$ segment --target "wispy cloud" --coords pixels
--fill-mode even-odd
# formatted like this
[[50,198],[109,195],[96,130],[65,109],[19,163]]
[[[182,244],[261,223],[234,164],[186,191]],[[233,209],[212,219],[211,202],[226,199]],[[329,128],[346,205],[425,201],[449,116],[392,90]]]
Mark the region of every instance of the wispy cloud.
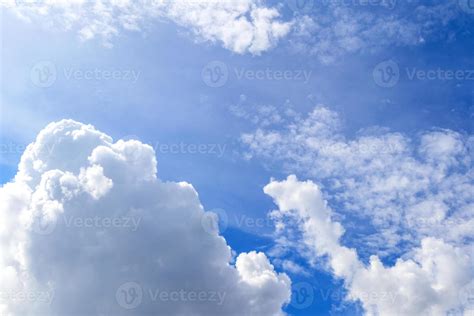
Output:
[[389,47],[414,46],[437,39],[450,40],[456,36],[455,30],[446,28],[447,25],[465,14],[462,10],[457,1],[446,1],[442,3],[425,3],[426,1],[417,1],[404,2],[387,0],[387,1],[306,1],[314,4],[311,9],[297,11],[293,31],[289,38],[293,50],[306,54],[317,56],[320,61],[328,64],[336,62],[345,55],[363,52],[368,53]]
[[[468,310],[471,304],[467,298],[473,285],[472,281],[473,273],[467,247],[454,247],[440,239],[429,237],[422,239],[420,247],[413,250],[409,259],[399,259],[392,267],[385,267],[378,256],[371,256],[369,265],[365,266],[358,257],[356,250],[343,246],[340,240],[344,232],[344,227],[333,219],[333,212],[325,200],[319,186],[310,181],[300,181],[292,174],[286,180],[280,181],[272,180],[264,189],[265,193],[271,196],[279,208],[276,212],[285,223],[290,218],[294,218],[297,226],[303,233],[302,241],[307,247],[306,251],[307,257],[314,258],[328,257],[328,267],[337,278],[343,279],[348,291],[347,299],[360,301],[368,315],[444,315],[448,312]],[[284,226],[279,232],[284,236],[290,228]]]
[[385,255],[395,252],[403,252],[401,245],[417,244],[424,236],[442,237],[456,244],[462,244],[464,240],[474,237],[474,214],[469,211],[474,203],[473,192],[472,148],[474,137],[449,130],[439,129],[421,132],[419,137],[413,138],[381,128],[362,130],[356,138],[348,139],[341,132],[343,124],[339,114],[323,106],[318,106],[305,117],[289,113],[273,113],[272,117],[278,114],[280,124],[269,126],[261,125],[254,132],[243,134],[241,139],[247,150],[247,158],[259,158],[271,166],[282,164],[285,171],[308,175],[324,184],[331,192],[329,199],[333,203],[341,206],[336,210],[341,214],[349,214],[371,224],[378,233],[361,238],[356,242],[363,248],[369,247],[370,251]]
[[[307,1],[306,8],[301,8],[296,1],[282,2],[275,6],[269,6],[262,0],[175,0],[99,0],[95,1],[85,0],[2,0],[1,4],[11,10],[22,19],[41,25],[76,32],[81,40],[100,39],[105,46],[112,46],[115,38],[125,31],[146,31],[152,23],[169,20],[189,31],[197,41],[216,43],[233,52],[240,54],[248,53],[258,55],[274,47],[284,39],[288,39],[290,50],[301,53],[315,55],[322,63],[333,63],[346,54],[362,52],[370,52],[388,46],[420,45],[432,39],[451,39],[455,37],[455,30],[446,31],[445,26],[466,13],[458,3],[454,0],[439,4],[425,4],[420,1],[413,1],[403,7],[394,0],[368,2],[364,1]],[[284,10],[293,14],[283,14]]]
[[99,0],[95,1],[83,0],[64,1],[60,0],[37,1],[31,0],[4,0],[2,3],[20,17],[31,22],[76,32],[81,40],[89,40],[97,37],[107,46],[113,46],[113,38],[125,31],[139,31],[144,30],[153,22],[163,20],[170,20],[181,26],[190,30],[198,40],[220,43],[224,47],[238,54],[249,53],[257,55],[275,46],[277,42],[289,32],[291,23],[279,21],[280,13],[276,8],[268,7],[258,0],[225,1],[213,0],[179,0],[175,1],[159,0]]

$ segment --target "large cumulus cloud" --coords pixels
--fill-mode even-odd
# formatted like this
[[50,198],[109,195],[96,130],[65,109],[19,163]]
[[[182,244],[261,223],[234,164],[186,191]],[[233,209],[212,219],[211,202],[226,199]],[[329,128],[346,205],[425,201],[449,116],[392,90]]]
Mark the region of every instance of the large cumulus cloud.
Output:
[[231,249],[217,230],[217,218],[213,213],[205,212],[193,187],[188,183],[163,182],[157,178],[155,153],[151,147],[134,140],[113,142],[111,138],[93,127],[69,120],[49,124],[23,154],[16,177],[0,189],[0,298],[0,313],[8,315],[98,315],[143,314],[220,315],[224,314],[267,315],[279,315],[290,296],[290,280],[286,275],[277,273],[264,254],[255,252],[243,253],[238,256],[234,266]]

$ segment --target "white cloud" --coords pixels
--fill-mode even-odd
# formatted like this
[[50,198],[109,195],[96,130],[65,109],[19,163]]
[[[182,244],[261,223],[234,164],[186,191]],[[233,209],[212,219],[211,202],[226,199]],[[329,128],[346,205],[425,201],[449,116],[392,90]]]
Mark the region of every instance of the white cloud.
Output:
[[288,38],[291,50],[317,56],[322,63],[333,63],[345,55],[361,52],[372,52],[384,47],[419,45],[431,40],[441,39],[452,40],[455,36],[458,28],[447,29],[446,25],[458,19],[462,11],[455,0],[439,4],[425,4],[417,0],[403,5],[394,3],[396,1],[355,1],[350,3],[342,1],[316,1],[313,10],[299,12],[297,9],[291,17],[283,17],[282,12],[289,9],[283,1],[275,6],[269,6],[262,0],[93,0],[0,0],[0,4],[10,9],[22,19],[41,25],[76,32],[81,40],[100,39],[105,46],[112,46],[115,38],[125,31],[146,31],[153,22],[171,21],[189,31],[199,41],[217,42],[227,49],[239,54],[249,53],[258,55],[274,47],[282,38]]
[[162,182],[156,176],[156,163],[155,154],[151,147],[134,140],[113,142],[110,137],[98,131],[94,127],[68,120],[49,124],[23,154],[17,175],[13,181],[0,187],[0,311],[2,315],[23,315],[56,314],[60,315],[141,314],[258,315],[279,315],[290,297],[290,279],[284,274],[277,273],[263,253],[251,252],[238,255],[234,266],[230,248],[216,230],[207,229],[202,221],[211,220],[210,227],[216,227],[216,216],[207,216],[192,185],[187,183]]
[[275,8],[269,8],[262,5],[260,1],[251,0],[235,1],[204,0],[202,1],[170,1],[167,8],[167,15],[179,24],[193,29],[196,34],[204,39],[214,41],[218,40],[222,42],[224,47],[238,53],[244,53],[249,52],[253,54],[258,54],[271,48],[278,40],[286,35],[290,29],[290,23],[282,23],[277,20],[280,14]]
[[440,3],[415,0],[403,2],[394,0],[382,1],[310,1],[306,3],[315,3],[315,8],[306,14],[295,17],[293,34],[289,37],[294,50],[317,56],[320,61],[327,64],[336,62],[345,55],[361,52],[372,52],[385,47],[414,46],[438,39],[450,40],[456,37],[455,31],[445,26],[460,17],[461,11],[457,0],[444,1]]
[[278,212],[282,218],[295,218],[303,235],[303,242],[316,257],[327,256],[329,267],[336,277],[344,279],[344,283],[348,290],[348,299],[360,300],[368,315],[444,315],[451,311],[462,312],[472,308],[471,303],[461,295],[464,288],[472,288],[474,275],[471,259],[466,252],[467,247],[456,248],[439,239],[427,237],[421,241],[421,246],[412,252],[412,257],[407,259],[398,259],[392,267],[385,267],[377,256],[371,256],[369,265],[365,266],[359,259],[355,250],[342,245],[340,239],[344,230],[340,224],[332,219],[333,212],[324,199],[319,187],[311,181],[301,182],[293,175],[280,182],[273,180],[264,188],[265,193],[271,196],[279,208]]
[[422,132],[419,137],[411,138],[399,133],[377,129],[362,131],[350,140],[342,134],[342,121],[338,114],[321,105],[303,118],[298,115],[279,114],[283,124],[271,126],[261,125],[254,132],[242,135],[242,141],[248,149],[246,157],[257,157],[270,164],[281,163],[285,172],[292,173],[297,172],[323,183],[330,195],[325,198],[335,205],[339,205],[336,211],[345,225],[354,224],[345,215],[352,216],[374,228],[377,233],[357,238],[355,242],[363,250],[383,256],[402,253],[426,237],[442,238],[458,246],[474,237],[473,195],[474,191],[471,148],[474,137],[449,130],[435,130]]
[[119,35],[123,31],[137,31],[145,29],[152,22],[158,20],[170,20],[190,30],[200,40],[220,43],[227,49],[240,54],[249,53],[258,55],[271,48],[283,37],[289,32],[292,23],[279,21],[280,14],[276,8],[267,7],[259,0],[220,1],[216,0],[178,0],[174,1],[160,0],[101,0],[93,1],[81,0],[69,1],[65,0],[31,1],[18,1],[11,0],[2,2],[5,6],[13,10],[17,15],[26,20],[64,29],[77,31],[80,39],[85,40],[100,38],[107,47],[113,45],[112,38]]

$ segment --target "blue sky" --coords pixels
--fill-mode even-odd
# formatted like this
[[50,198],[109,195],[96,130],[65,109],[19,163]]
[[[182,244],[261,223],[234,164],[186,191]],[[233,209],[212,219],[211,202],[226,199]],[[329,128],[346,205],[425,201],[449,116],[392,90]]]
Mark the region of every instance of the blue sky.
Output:
[[[17,172],[17,165],[24,149],[49,122],[67,118],[94,126],[115,139],[137,139],[155,148],[158,178],[168,181],[187,181],[194,186],[206,210],[223,209],[229,220],[220,228],[227,242],[237,253],[257,250],[266,252],[279,272],[287,272],[293,283],[293,301],[283,309],[291,315],[358,315],[366,313],[360,301],[347,301],[341,293],[347,293],[342,281],[327,268],[324,257],[315,264],[304,254],[290,247],[285,255],[276,255],[274,226],[266,214],[277,207],[262,190],[271,178],[284,179],[291,173],[320,184],[331,207],[345,227],[344,245],[356,248],[362,261],[367,263],[377,243],[365,249],[360,234],[375,234],[380,230],[362,218],[344,201],[330,198],[337,194],[329,183],[332,177],[320,177],[306,168],[308,164],[293,157],[279,157],[278,150],[268,146],[267,155],[251,150],[241,137],[259,130],[284,134],[288,127],[286,120],[265,122],[266,113],[281,115],[289,110],[303,119],[317,106],[322,106],[339,115],[342,126],[337,133],[339,138],[355,139],[370,129],[379,135],[389,131],[401,134],[413,144],[427,131],[450,130],[468,139],[466,147],[472,149],[474,83],[473,36],[474,14],[455,1],[411,1],[407,4],[400,2],[392,9],[379,5],[341,4],[336,1],[326,5],[319,4],[309,11],[294,11],[279,1],[267,1],[260,4],[279,9],[281,21],[293,21],[292,30],[258,53],[230,49],[220,40],[197,36],[193,26],[168,18],[148,19],[140,31],[119,30],[118,35],[103,40],[100,36],[86,41],[78,37],[75,24],[69,31],[57,26],[47,27],[47,17],[34,17],[31,23],[17,17],[14,8],[2,8],[1,27],[2,40],[1,79],[2,129],[0,139],[3,144],[0,181],[7,184]],[[415,237],[414,245],[404,246],[403,240],[396,244],[398,251],[385,255],[378,253],[384,264],[392,265],[398,257],[408,258],[418,241]],[[46,64],[56,69],[56,79],[45,87],[38,84],[35,69]],[[387,80],[388,88],[381,85],[378,71],[388,72],[387,61],[398,68],[399,77]],[[86,71],[116,71],[120,79],[84,78]],[[295,303],[296,296],[305,292],[300,287],[308,285],[313,299],[305,305]],[[283,267],[281,261],[288,258],[304,270],[299,272]],[[217,71],[218,88],[209,85],[208,71]],[[460,240],[452,241],[453,245],[470,245],[473,235],[468,234]],[[465,174],[472,173],[472,165],[451,167]],[[444,71],[459,71],[459,78],[446,78]],[[385,29],[377,28],[379,19],[392,27]],[[458,205],[450,204],[448,214],[458,212]],[[311,29],[306,18],[322,24]],[[418,8],[435,8],[444,5],[428,14]],[[434,76],[430,79],[423,79],[429,72]],[[463,157],[472,159],[472,151]],[[227,78],[221,78],[223,71],[227,71]]]

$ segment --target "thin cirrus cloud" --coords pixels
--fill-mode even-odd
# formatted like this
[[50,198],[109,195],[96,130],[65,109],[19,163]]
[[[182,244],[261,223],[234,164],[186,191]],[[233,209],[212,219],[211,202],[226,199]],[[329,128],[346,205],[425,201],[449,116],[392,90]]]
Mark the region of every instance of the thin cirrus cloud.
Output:
[[358,257],[356,250],[341,245],[340,239],[344,233],[344,229],[340,223],[333,220],[333,212],[328,206],[318,185],[310,181],[299,181],[294,175],[290,175],[286,180],[280,181],[273,180],[264,188],[264,192],[273,198],[279,209],[273,212],[273,216],[281,220],[280,230],[285,230],[285,223],[291,222],[287,218],[294,218],[302,232],[303,241],[313,255],[318,257],[327,256],[329,267],[336,277],[344,280],[344,285],[348,290],[347,299],[361,301],[367,315],[445,315],[449,312],[459,312],[470,307],[469,294],[474,285],[471,259],[464,249],[452,246],[440,239],[429,237],[422,239],[420,247],[412,250],[412,259],[398,259],[393,267],[385,267],[378,256],[371,256],[369,265],[365,266]]
[[[456,37],[455,30],[447,30],[446,25],[454,21],[458,21],[464,12],[456,0],[427,4],[420,1],[413,1],[408,4],[410,10],[402,10],[395,0],[367,2],[310,1],[302,2],[292,0],[269,7],[263,0],[191,0],[141,0],[137,1],[125,0],[108,1],[104,0],[93,1],[87,0],[49,0],[45,1],[29,0],[2,0],[1,4],[26,21],[76,32],[81,40],[100,39],[105,46],[113,47],[114,39],[123,31],[144,31],[152,22],[169,20],[190,31],[197,40],[218,43],[228,50],[240,54],[248,53],[258,55],[273,48],[286,38],[291,50],[305,54],[317,56],[320,62],[328,64],[333,63],[346,54],[362,52],[372,52],[384,47],[420,45],[432,39],[441,38],[452,39]],[[291,14],[283,16],[284,11]]]
[[49,315],[144,314],[261,315],[283,315],[282,308],[289,302],[291,281],[286,274],[276,272],[265,254],[253,251],[239,254],[233,263],[233,254],[225,239],[219,235],[216,215],[203,209],[197,193],[190,183],[163,182],[157,178],[156,158],[152,148],[135,140],[113,142],[111,138],[93,127],[70,120],[64,120],[50,124],[39,133],[35,141],[23,153],[16,178],[0,188],[0,289],[0,314],[5,315]]
[[363,52],[374,52],[387,47],[416,46],[438,39],[454,40],[456,33],[461,32],[462,28],[452,28],[446,27],[451,23],[457,22],[462,23],[463,14],[468,17],[472,14],[471,10],[463,10],[463,0],[452,0],[439,2],[423,1],[417,0],[404,2],[393,0],[383,0],[379,1],[306,1],[304,5],[295,19],[292,35],[289,39],[293,50],[315,56],[324,64],[332,64],[345,55]]
[[[461,312],[471,307],[468,297],[474,286],[472,266],[474,253],[470,242],[474,236],[472,155],[473,136],[447,130],[424,131],[416,139],[381,128],[366,129],[350,140],[342,134],[343,121],[337,113],[323,106],[318,106],[305,117],[292,111],[281,112],[271,107],[251,113],[233,110],[241,117],[252,119],[258,126],[253,132],[242,134],[241,141],[247,149],[246,159],[257,158],[269,167],[282,166],[285,173],[300,173],[318,182],[321,186],[311,181],[300,181],[293,175],[282,181],[273,180],[263,190],[274,199],[279,208],[270,214],[275,221],[277,246],[269,254],[282,258],[297,251],[313,266],[321,258],[328,258],[327,268],[338,278],[343,280],[348,292],[348,299],[361,301],[366,312],[371,315],[444,315],[448,312]],[[347,233],[342,221],[354,229],[354,219],[365,222],[366,231],[356,234],[357,238],[344,238]],[[393,266],[384,266],[381,258],[398,258]],[[345,246],[348,241],[353,248]],[[369,259],[367,266],[363,258]]]
[[[466,240],[474,238],[474,216],[471,211],[474,203],[472,193],[474,189],[473,182],[472,157],[473,136],[449,130],[427,130],[414,139],[405,135],[380,128],[367,129],[352,139],[344,138],[342,119],[339,114],[323,106],[318,106],[305,117],[291,112],[281,113],[275,109],[255,114],[258,119],[247,113],[259,126],[253,132],[243,134],[241,140],[247,150],[247,159],[256,158],[271,164],[283,164],[285,172],[306,174],[326,186],[330,202],[342,206],[337,210],[340,215],[348,214],[366,222],[375,229],[375,233],[367,234],[354,242],[371,253],[375,252],[382,256],[403,254],[406,249],[418,244],[425,237],[442,238],[456,245],[461,245]],[[240,112],[240,117],[247,117]]]
[[227,49],[240,54],[249,53],[257,55],[273,47],[283,37],[287,35],[290,30],[291,23],[279,21],[280,14],[277,9],[265,6],[261,1],[255,0],[224,1],[214,0],[173,1],[145,0],[133,1],[129,0],[109,1],[68,0],[34,1],[11,0],[1,2],[20,17],[28,21],[47,25],[77,32],[81,40],[86,40],[98,38],[107,46],[113,46],[113,39],[123,31],[139,31],[145,29],[150,22],[157,20],[170,20],[183,27],[190,29],[199,40],[218,42]]

